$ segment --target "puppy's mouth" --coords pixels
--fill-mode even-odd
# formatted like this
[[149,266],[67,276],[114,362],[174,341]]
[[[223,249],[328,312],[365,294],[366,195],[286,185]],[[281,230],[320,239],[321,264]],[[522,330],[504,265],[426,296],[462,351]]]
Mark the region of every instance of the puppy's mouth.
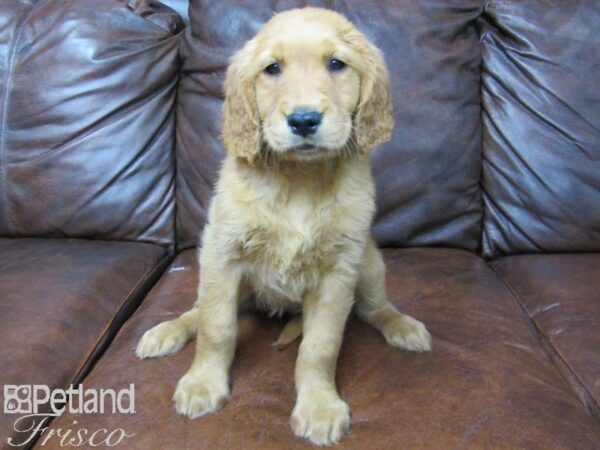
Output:
[[289,150],[297,153],[308,154],[317,153],[321,152],[326,150],[325,149],[309,143],[303,143],[305,144],[298,145],[290,148]]

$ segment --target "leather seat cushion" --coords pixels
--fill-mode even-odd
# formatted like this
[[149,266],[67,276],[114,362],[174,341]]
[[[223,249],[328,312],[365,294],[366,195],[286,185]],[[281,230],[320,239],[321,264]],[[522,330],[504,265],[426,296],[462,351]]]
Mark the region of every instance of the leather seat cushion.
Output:
[[[352,431],[343,441],[343,448],[376,449],[437,447],[452,448],[563,448],[595,448],[600,440],[600,427],[552,364],[508,289],[483,260],[466,251],[445,249],[385,250],[388,273],[388,293],[399,308],[426,322],[434,338],[432,353],[412,354],[389,347],[375,330],[351,317],[338,364],[337,381],[341,395],[352,409]],[[133,352],[145,330],[190,308],[195,300],[198,271],[195,250],[181,253],[130,321],[126,323],[111,346],[86,380],[86,387],[120,389],[134,382],[136,414],[64,415],[53,422],[51,429],[78,427],[90,430],[121,428],[133,436],[119,444],[128,448],[247,448],[274,449],[309,448],[305,441],[295,438],[288,423],[295,399],[293,373],[298,343],[280,352],[271,348],[284,323],[247,310],[240,313],[238,349],[231,373],[232,399],[220,412],[194,421],[176,414],[171,399],[176,383],[191,364],[195,346],[191,344],[173,357],[140,361]],[[60,448],[57,439],[49,439],[44,448]]]
[[545,340],[549,342],[579,383],[584,387],[581,393],[583,399],[592,409],[600,413],[600,334],[600,261],[600,254],[558,254],[554,255],[527,255],[503,258],[493,264],[509,285],[518,299],[522,304]]
[[[3,385],[45,385],[51,388],[66,388],[69,384],[79,382],[141,299],[151,283],[171,257],[168,251],[154,244],[92,241],[70,239],[0,238],[0,359],[1,380]],[[14,421],[20,416],[14,414],[0,414],[0,435],[4,445],[13,432]]]

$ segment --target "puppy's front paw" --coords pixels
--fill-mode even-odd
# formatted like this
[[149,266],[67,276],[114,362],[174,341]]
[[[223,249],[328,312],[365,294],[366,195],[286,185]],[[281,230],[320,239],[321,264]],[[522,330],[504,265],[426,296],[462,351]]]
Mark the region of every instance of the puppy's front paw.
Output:
[[421,352],[431,350],[431,337],[424,324],[409,316],[396,313],[394,318],[388,322],[382,330],[384,337],[390,345],[412,351]]
[[177,412],[192,419],[215,412],[224,406],[228,400],[230,396],[228,382],[226,377],[206,373],[200,374],[189,372],[178,381],[178,383],[173,398]]
[[190,337],[185,328],[175,321],[166,321],[152,328],[144,333],[136,349],[136,354],[140,359],[164,356],[175,353],[185,346]]
[[338,443],[344,434],[349,430],[350,424],[350,411],[348,406],[344,401],[340,399],[337,393],[324,390],[314,390],[299,396],[291,417],[291,426],[296,436],[309,439],[312,443],[320,446]]

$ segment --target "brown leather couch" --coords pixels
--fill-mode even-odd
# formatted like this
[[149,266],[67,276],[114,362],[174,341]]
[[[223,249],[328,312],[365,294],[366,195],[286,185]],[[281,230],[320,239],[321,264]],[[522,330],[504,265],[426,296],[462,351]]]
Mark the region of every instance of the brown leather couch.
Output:
[[[280,352],[270,347],[284,323],[246,309],[240,313],[239,343],[232,373],[232,400],[220,413],[193,421],[176,415],[170,400],[174,387],[192,360],[193,344],[171,358],[138,361],[133,351],[144,330],[187,309],[194,302],[199,271],[195,250],[224,150],[219,139],[223,73],[229,56],[276,11],[309,4],[342,11],[383,50],[390,67],[396,122],[393,139],[372,155],[379,211],[372,230],[386,257],[389,296],[399,308],[425,322],[433,336],[433,352],[413,355],[389,348],[374,330],[351,317],[338,365],[338,389],[352,409],[352,428],[339,447],[362,449],[433,448],[600,449],[600,65],[600,4],[595,0],[564,2],[500,0],[259,1],[191,0],[188,18],[154,0],[0,0],[0,379],[3,385],[46,385],[52,389],[82,383],[87,388],[123,388],[135,384],[135,414],[65,414],[41,425],[49,427],[36,442],[13,429],[17,414],[0,413],[0,445],[45,448],[73,447],[77,441],[60,440],[68,430],[124,430],[129,436],[118,446],[129,449],[245,448],[252,449],[308,448],[309,444],[293,437],[288,421],[294,402],[293,372],[297,343]],[[185,14],[185,1],[164,1]]]

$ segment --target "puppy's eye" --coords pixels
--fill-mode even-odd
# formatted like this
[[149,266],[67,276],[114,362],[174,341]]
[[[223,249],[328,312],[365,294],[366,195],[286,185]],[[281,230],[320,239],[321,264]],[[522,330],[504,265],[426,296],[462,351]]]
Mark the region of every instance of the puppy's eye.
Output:
[[340,71],[344,69],[347,65],[342,61],[338,59],[334,58],[333,58],[328,61],[328,70],[332,72]]
[[277,63],[273,63],[269,65],[264,69],[264,72],[270,75],[277,75],[281,73],[281,68],[279,64]]

